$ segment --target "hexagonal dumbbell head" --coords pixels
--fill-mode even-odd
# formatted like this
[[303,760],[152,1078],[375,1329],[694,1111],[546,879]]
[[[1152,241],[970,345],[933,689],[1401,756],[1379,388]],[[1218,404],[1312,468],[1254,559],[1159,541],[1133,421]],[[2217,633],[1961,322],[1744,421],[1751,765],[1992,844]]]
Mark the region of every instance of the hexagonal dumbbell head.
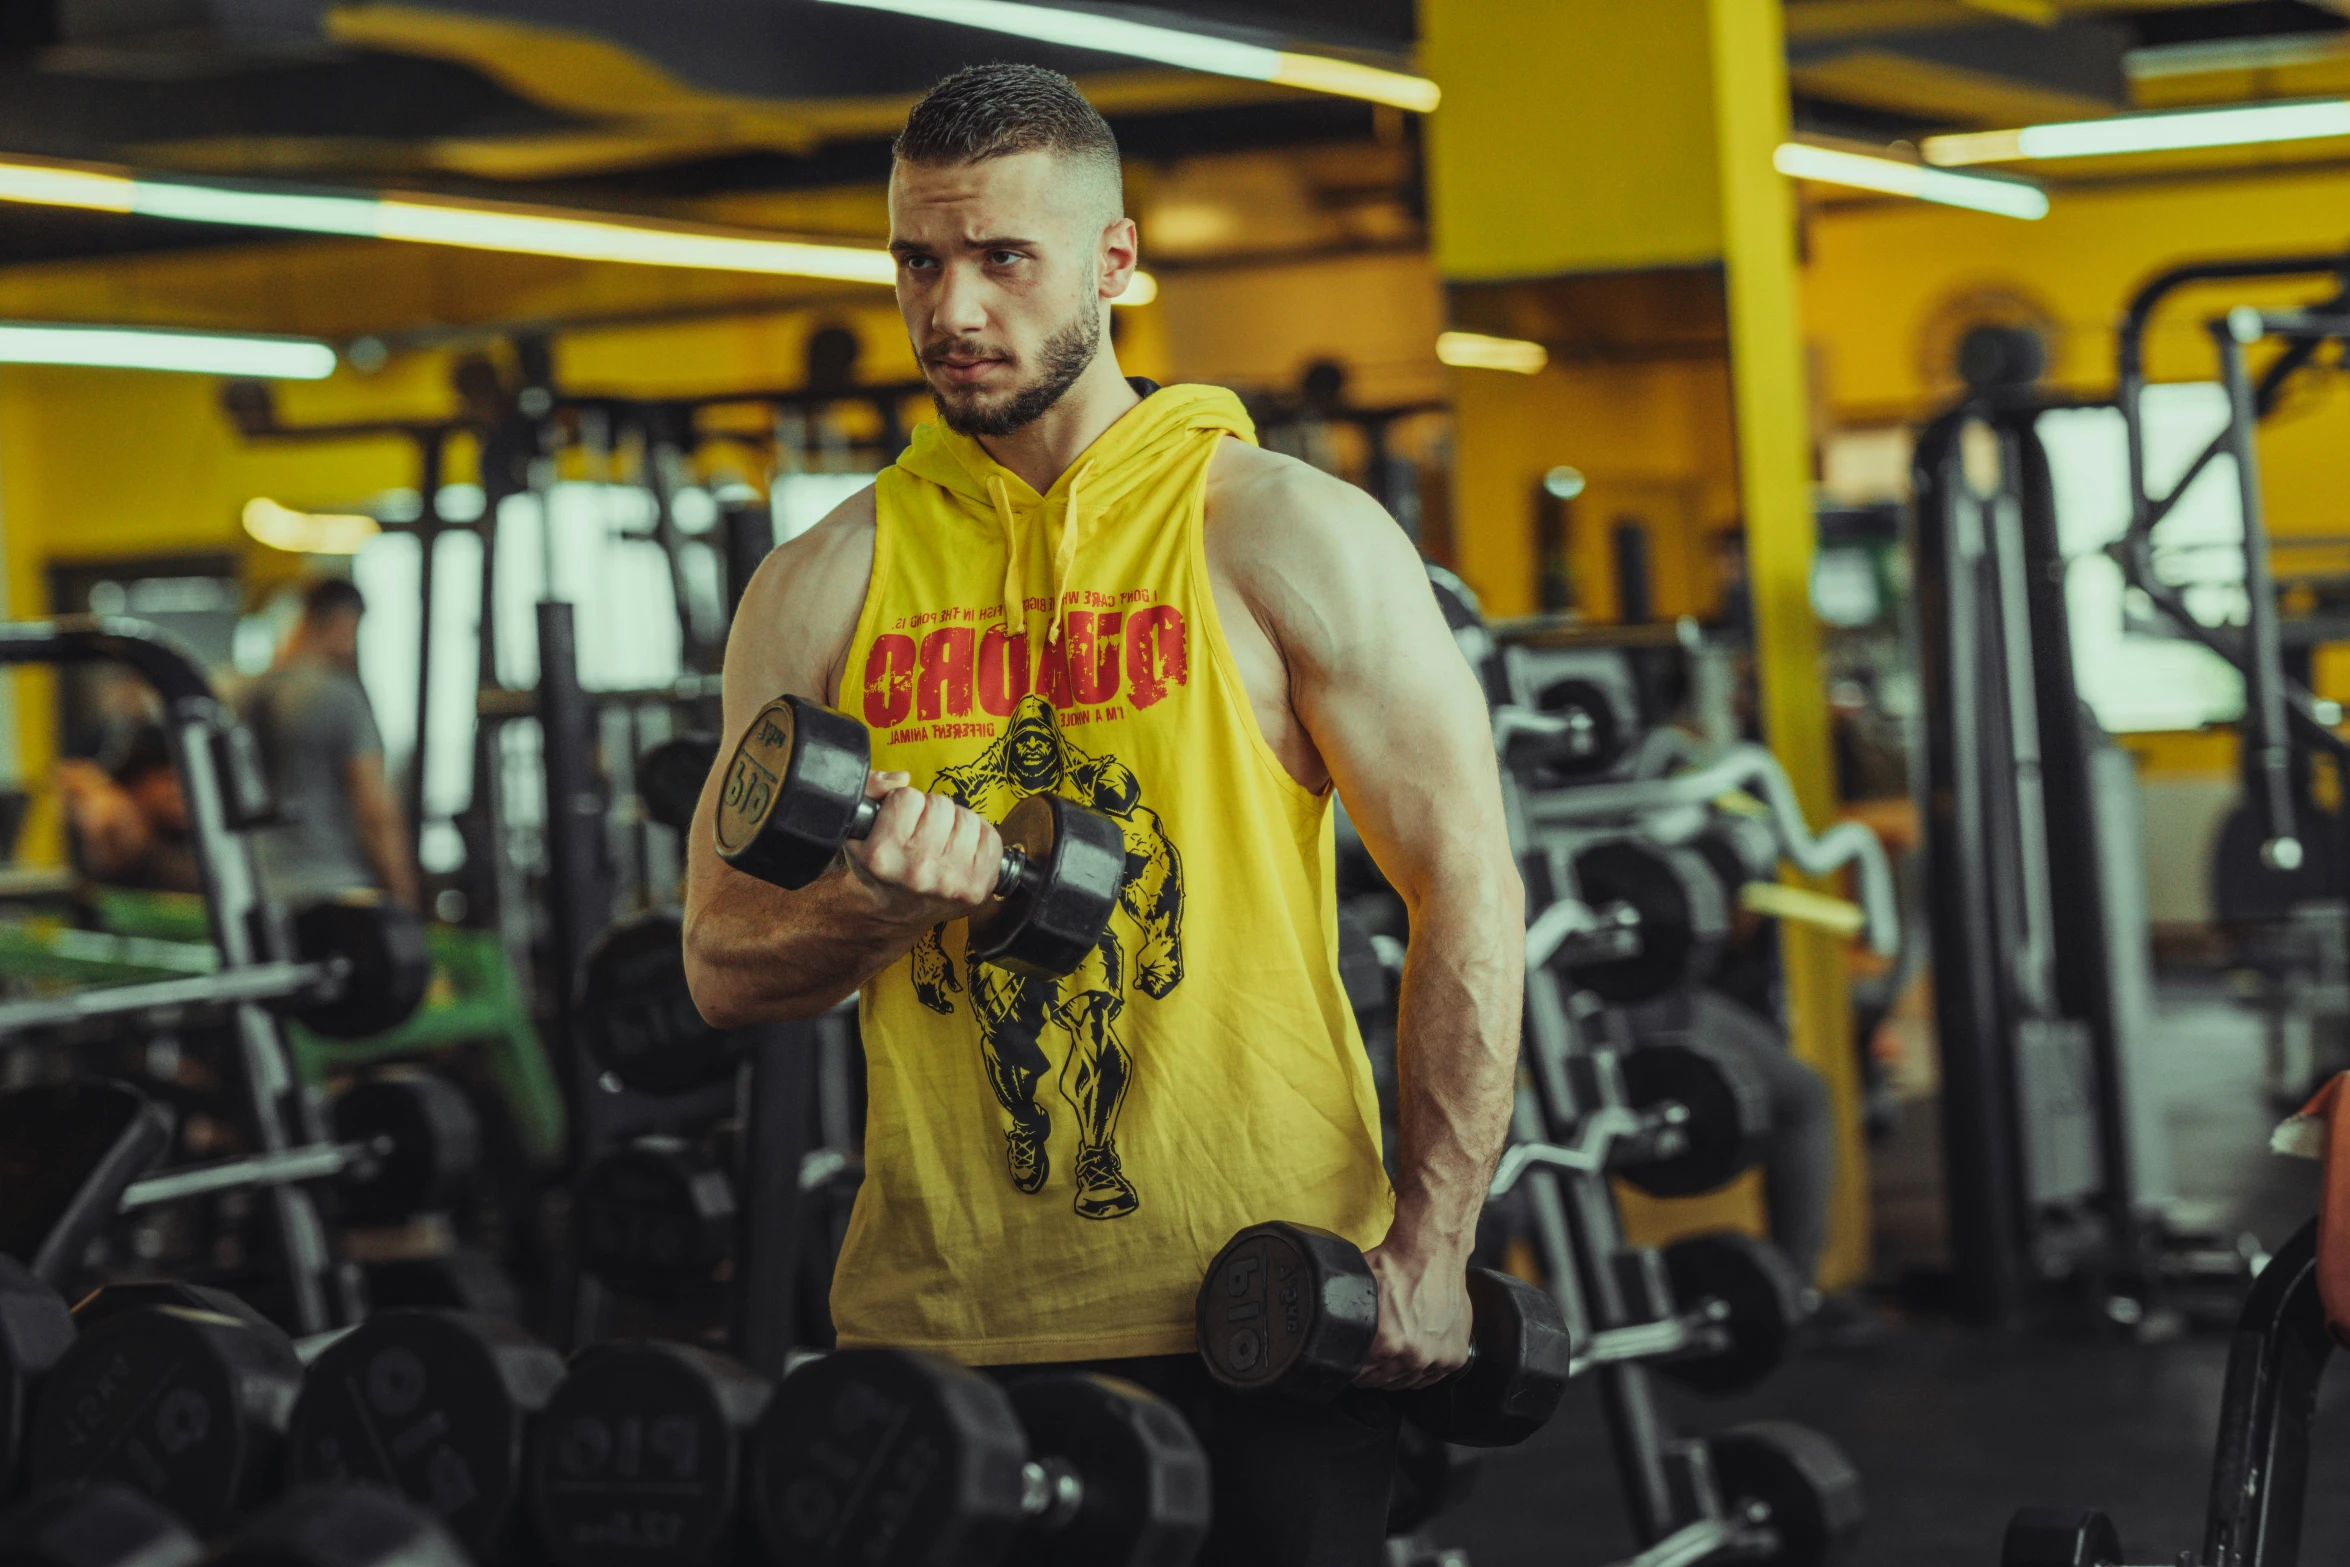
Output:
[[727,763],[713,832],[720,858],[736,870],[789,890],[806,886],[824,873],[859,824],[869,766],[870,742],[865,727],[852,718],[804,698],[787,695],[770,702],[757,713]]
[[755,1524],[770,1559],[800,1567],[923,1567],[934,1562],[997,1562],[1014,1541],[1024,1520],[1026,1444],[1009,1399],[989,1378],[938,1357],[908,1351],[857,1348],[802,1365],[778,1386],[753,1441],[751,1500]]
[[1273,1222],[1240,1231],[1210,1263],[1196,1302],[1197,1345],[1212,1377],[1239,1391],[1275,1390],[1303,1398],[1328,1398],[1345,1388],[1362,1367],[1378,1325],[1377,1287],[1360,1250],[1345,1238],[1311,1226]]
[[1049,979],[1073,972],[1101,939],[1113,913],[1127,865],[1123,831],[1112,820],[1054,795],[1032,795],[1019,801],[998,828],[1008,856],[1020,857],[1015,882],[967,920],[969,954],[977,960]]
[[1473,1310],[1471,1363],[1461,1371],[1431,1387],[1396,1396],[1402,1413],[1433,1435],[1464,1446],[1493,1447],[1521,1443],[1547,1423],[1562,1401],[1572,1368],[1573,1348],[1563,1316],[1549,1295],[1532,1284],[1492,1270],[1471,1269],[1466,1280]]
[[1054,1373],[1017,1378],[1008,1389],[1028,1441],[1030,1490],[1044,1493],[1024,1505],[1031,1515],[1016,1554],[1031,1567],[1145,1567],[1193,1561],[1213,1519],[1207,1455],[1176,1409],[1123,1379],[1084,1373]]
[[531,1458],[529,1485],[534,1534],[542,1553],[557,1567],[693,1567],[745,1558],[741,1501],[746,1442],[773,1393],[768,1380],[733,1360],[682,1343],[628,1342],[589,1345],[572,1358],[568,1375],[542,1414]]
[[214,1312],[171,1306],[142,1306],[115,1314],[91,1328],[59,1362],[42,1388],[32,1443],[32,1474],[36,1483],[116,1480],[145,1491],[203,1535],[217,1533],[233,1516],[259,1501],[277,1481],[282,1438],[303,1380],[303,1367],[289,1338],[277,1328]]
[[294,1483],[357,1481],[396,1491],[437,1516],[468,1551],[487,1561],[507,1560],[520,1552],[525,1432],[563,1378],[563,1362],[556,1352],[512,1324],[487,1316],[459,1311],[406,1309],[378,1312],[335,1342],[316,1359],[289,1431],[289,1476]]

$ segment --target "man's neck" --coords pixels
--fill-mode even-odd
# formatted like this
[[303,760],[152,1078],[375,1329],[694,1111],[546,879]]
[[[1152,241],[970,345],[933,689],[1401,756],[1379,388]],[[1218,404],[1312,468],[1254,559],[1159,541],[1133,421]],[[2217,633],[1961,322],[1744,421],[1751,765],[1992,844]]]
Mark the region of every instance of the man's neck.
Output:
[[1042,495],[1110,425],[1141,400],[1119,367],[1105,330],[1103,344],[1088,367],[1057,402],[1035,421],[1006,436],[981,438],[980,443],[989,454]]

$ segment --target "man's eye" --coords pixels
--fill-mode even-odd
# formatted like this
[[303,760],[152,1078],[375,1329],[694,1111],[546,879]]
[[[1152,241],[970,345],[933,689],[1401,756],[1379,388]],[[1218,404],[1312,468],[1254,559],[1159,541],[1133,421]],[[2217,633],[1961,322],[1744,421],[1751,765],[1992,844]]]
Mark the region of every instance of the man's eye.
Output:
[[999,250],[989,253],[989,260],[992,265],[1007,266],[1015,264],[1023,258],[1020,252],[1009,250]]
[[933,258],[916,255],[901,256],[901,265],[909,270],[926,270],[935,264]]

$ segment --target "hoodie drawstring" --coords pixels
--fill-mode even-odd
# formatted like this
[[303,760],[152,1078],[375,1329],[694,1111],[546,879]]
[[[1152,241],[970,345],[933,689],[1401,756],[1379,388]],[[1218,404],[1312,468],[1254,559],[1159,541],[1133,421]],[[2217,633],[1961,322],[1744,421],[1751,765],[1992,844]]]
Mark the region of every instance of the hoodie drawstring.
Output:
[[1064,601],[1069,584],[1073,578],[1085,520],[1080,511],[1080,490],[1091,471],[1092,463],[1087,463],[1070,477],[1062,534],[1055,556],[1052,578],[1048,644],[1060,642],[1065,614]]
[[1005,636],[1009,637],[1025,634],[1025,613],[1023,605],[1023,564],[1020,530],[1011,503],[1008,487],[1000,475],[988,475],[986,487],[1004,536],[1006,559],[1002,593],[1002,610]]

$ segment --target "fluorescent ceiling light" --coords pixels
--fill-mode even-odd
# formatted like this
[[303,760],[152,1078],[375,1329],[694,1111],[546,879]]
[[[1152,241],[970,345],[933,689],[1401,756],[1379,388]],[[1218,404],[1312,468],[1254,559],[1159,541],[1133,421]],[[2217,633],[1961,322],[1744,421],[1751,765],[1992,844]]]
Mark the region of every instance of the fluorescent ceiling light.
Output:
[[327,343],[301,338],[127,327],[0,322],[0,362],[144,369],[265,378],[320,379],[334,372],[335,352]]
[[1437,338],[1436,351],[1439,361],[1452,367],[1489,369],[1525,374],[1536,373],[1548,363],[1547,349],[1537,342],[1459,331],[1446,331]]
[[1145,59],[1207,73],[1257,80],[1369,100],[1423,113],[1435,110],[1441,97],[1437,84],[1425,78],[1325,56],[1292,52],[1118,17],[1011,0],[825,0],[842,4],[1013,35],[1060,46]]
[[[821,278],[889,286],[895,279],[895,259],[885,250],[784,239],[760,233],[508,203],[473,201],[408,194],[383,196],[259,188],[152,177],[46,160],[0,160],[0,200],[273,230],[383,239],[570,259]],[[1119,304],[1140,305],[1156,296],[1156,280],[1139,271]]]
[[267,498],[253,498],[242,510],[242,524],[248,535],[264,545],[291,553],[346,555],[355,553],[381,530],[373,517],[361,514],[309,513],[290,508]]
[[2034,125],[2018,129],[1927,138],[1921,145],[1921,154],[1932,164],[1944,166],[2007,160],[2088,157],[2279,142],[2350,135],[2350,100],[2329,99],[2110,117],[2102,119]]
[[1774,165],[1782,175],[1876,191],[2027,220],[2043,218],[2049,209],[2047,194],[2037,187],[2020,181],[1954,174],[1892,158],[1878,157],[1801,143],[1784,143],[1775,150]]

